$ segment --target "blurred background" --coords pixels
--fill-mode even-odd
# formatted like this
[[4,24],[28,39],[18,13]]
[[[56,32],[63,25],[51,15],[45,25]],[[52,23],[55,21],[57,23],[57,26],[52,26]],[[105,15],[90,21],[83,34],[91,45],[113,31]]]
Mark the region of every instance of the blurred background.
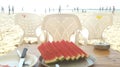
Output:
[[44,14],[51,13],[66,12],[89,12],[93,11],[91,12],[96,11],[94,12],[99,11],[112,12],[116,11],[114,10],[119,11],[120,7],[119,5],[120,1],[120,0],[0,0],[1,13],[2,12],[8,13],[11,12],[17,13],[20,12],[27,12],[31,13]]

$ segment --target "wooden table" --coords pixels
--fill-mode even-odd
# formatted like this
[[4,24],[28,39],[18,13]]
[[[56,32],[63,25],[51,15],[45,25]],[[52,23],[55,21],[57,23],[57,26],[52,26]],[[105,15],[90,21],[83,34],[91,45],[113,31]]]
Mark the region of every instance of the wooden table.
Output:
[[[120,52],[110,49],[108,50],[97,50],[93,48],[95,47],[91,46],[80,46],[83,50],[87,52],[87,53],[96,57],[96,63],[91,67],[120,67]],[[23,46],[18,49],[20,49],[24,47],[26,47],[30,50],[28,52],[37,56],[38,58],[40,55],[40,54],[38,50],[37,49],[37,45],[31,45],[29,46]]]
[[96,59],[97,59],[95,64],[93,64],[95,65],[91,67],[120,67],[120,52],[110,49],[108,50],[98,50],[93,48],[95,47],[91,46],[82,46],[81,48],[87,52],[87,53],[92,55],[96,57]]

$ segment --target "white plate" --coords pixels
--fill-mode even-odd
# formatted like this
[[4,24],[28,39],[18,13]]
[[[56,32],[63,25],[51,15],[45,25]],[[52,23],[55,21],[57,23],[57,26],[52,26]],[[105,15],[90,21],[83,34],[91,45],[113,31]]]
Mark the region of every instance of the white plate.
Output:
[[[16,67],[14,66],[18,67],[18,64],[20,59],[18,55],[16,54],[8,54],[10,55],[5,55],[0,57],[0,65],[7,65],[11,67]],[[29,67],[31,67],[36,64],[38,60],[36,56],[29,54],[27,56],[26,54],[25,63],[25,64],[29,64]]]

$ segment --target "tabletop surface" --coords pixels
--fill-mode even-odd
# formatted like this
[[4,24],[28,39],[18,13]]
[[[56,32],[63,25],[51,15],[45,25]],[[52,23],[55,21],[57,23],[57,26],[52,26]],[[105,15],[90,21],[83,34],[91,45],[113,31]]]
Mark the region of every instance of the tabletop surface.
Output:
[[[84,51],[91,55],[95,56],[96,57],[96,61],[94,65],[91,67],[120,67],[120,52],[110,49],[108,50],[98,50],[93,48],[95,47],[91,46],[80,46]],[[20,49],[24,47],[26,47],[30,50],[28,52],[37,56],[38,58],[40,55],[40,53],[37,48],[37,45],[25,45],[27,46],[22,46],[18,48]]]
[[120,67],[120,61],[119,63],[120,59],[120,52],[110,49],[108,50],[98,50],[93,48],[95,47],[91,46],[82,46],[82,49],[86,51],[87,53],[92,55],[96,57],[96,62],[93,67]]

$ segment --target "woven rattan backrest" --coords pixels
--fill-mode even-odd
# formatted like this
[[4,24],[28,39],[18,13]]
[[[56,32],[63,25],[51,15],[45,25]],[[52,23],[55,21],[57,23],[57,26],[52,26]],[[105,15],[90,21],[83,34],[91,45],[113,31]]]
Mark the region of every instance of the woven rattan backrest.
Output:
[[88,39],[102,39],[102,34],[105,28],[107,28],[107,26],[112,25],[113,20],[112,15],[111,13],[95,13],[86,15],[88,17],[84,20],[86,21],[83,21],[83,26],[87,28],[89,32],[89,36]]
[[28,13],[19,13],[15,15],[15,23],[20,25],[23,29],[25,31],[25,35],[23,36],[28,37],[32,37],[36,36],[35,31],[37,27],[41,24],[41,17],[39,15]]
[[70,40],[70,36],[78,29],[81,30],[82,26],[81,28],[81,24],[78,17],[76,15],[70,14],[53,14],[45,16],[43,21],[42,28],[43,29],[50,33],[52,36],[54,41],[58,41],[63,39],[69,41]]

